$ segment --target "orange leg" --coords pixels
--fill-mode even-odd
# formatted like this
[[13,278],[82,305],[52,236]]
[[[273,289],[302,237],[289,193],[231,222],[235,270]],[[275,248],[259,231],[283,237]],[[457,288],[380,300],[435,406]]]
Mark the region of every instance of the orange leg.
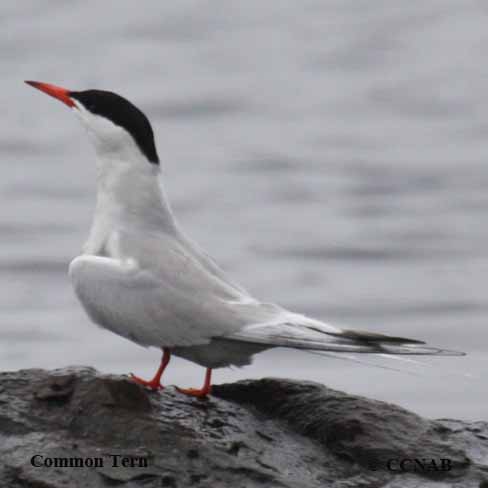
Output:
[[163,373],[170,360],[171,356],[171,351],[167,348],[163,348],[163,354],[160,365],[155,375],[152,379],[148,381],[140,378],[130,373],[130,378],[136,383],[151,389],[152,390],[164,389],[160,382]]
[[212,369],[207,367],[206,372],[205,379],[203,387],[201,389],[191,388],[183,388],[175,387],[181,393],[200,398],[204,398],[211,393],[211,377]]

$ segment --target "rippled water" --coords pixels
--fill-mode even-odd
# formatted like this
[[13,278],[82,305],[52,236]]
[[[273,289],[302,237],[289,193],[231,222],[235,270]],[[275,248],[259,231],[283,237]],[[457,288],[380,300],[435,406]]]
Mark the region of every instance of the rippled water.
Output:
[[[242,2],[199,1],[153,2],[140,9],[133,1],[6,2],[0,6],[2,116],[0,120],[0,368],[59,367],[69,364],[89,364],[103,371],[151,374],[159,361],[158,350],[145,350],[89,323],[75,299],[66,272],[68,263],[78,252],[87,233],[94,202],[94,156],[77,121],[63,106],[24,85],[22,79],[37,79],[77,89],[104,88],[122,93],[142,108],[153,122],[163,166],[163,177],[176,212],[186,230],[255,295],[338,324],[422,339],[434,345],[467,351],[468,357],[430,360],[427,375],[413,376],[280,349],[258,356],[254,365],[242,370],[218,370],[216,382],[263,376],[288,376],[319,381],[340,389],[395,402],[428,416],[486,419],[487,387],[482,377],[487,365],[488,198],[486,52],[488,34],[484,4],[451,1],[369,2],[359,0]],[[180,359],[169,368],[167,382],[195,386],[202,381],[203,370]]]

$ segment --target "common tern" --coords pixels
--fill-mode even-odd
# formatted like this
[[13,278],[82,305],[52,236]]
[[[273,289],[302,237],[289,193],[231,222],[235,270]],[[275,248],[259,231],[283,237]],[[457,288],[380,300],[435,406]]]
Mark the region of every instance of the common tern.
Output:
[[110,91],[96,90],[74,91],[43,82],[25,81],[30,85],[59,100],[72,109],[88,132],[95,149],[97,162],[97,194],[96,207],[90,232],[81,254],[70,262],[69,271],[75,292],[86,312],[93,322],[142,346],[153,346],[163,349],[162,361],[154,377],[148,381],[132,375],[134,381],[151,389],[162,389],[161,378],[172,354],[185,358],[206,368],[204,386],[199,389],[178,389],[190,395],[204,397],[210,393],[212,369],[234,365],[239,366],[249,365],[254,354],[277,346],[313,351],[407,355],[459,355],[464,353],[426,346],[423,341],[337,327],[286,309],[273,303],[261,302],[227,276],[207,254],[184,234],[176,221],[160,181],[160,166],[152,128],[144,113],[123,97]]

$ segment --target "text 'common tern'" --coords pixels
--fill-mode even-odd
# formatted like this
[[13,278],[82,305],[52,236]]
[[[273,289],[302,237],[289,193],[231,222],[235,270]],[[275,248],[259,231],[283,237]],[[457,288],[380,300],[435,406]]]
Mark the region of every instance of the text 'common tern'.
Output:
[[162,348],[163,356],[157,374],[149,382],[132,375],[133,380],[152,389],[162,388],[160,381],[172,353],[208,368],[202,389],[178,389],[193,396],[206,396],[211,390],[211,369],[233,365],[242,366],[250,363],[254,354],[275,347],[283,347],[319,351],[406,355],[459,355],[463,353],[425,346],[422,341],[336,327],[285,309],[275,304],[261,302],[227,277],[217,264],[182,232],[174,217],[159,181],[159,160],[150,123],[144,114],[129,101],[112,92],[99,90],[73,91],[42,82],[26,81],[32,86],[63,102],[77,114],[92,140],[97,156],[97,197],[96,208],[89,236],[82,253],[71,262],[69,271],[76,294],[93,322],[140,345]]

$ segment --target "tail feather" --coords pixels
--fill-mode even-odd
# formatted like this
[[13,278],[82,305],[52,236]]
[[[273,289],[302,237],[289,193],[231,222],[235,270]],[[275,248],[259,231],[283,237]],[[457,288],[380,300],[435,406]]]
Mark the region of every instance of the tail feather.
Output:
[[339,353],[383,354],[396,355],[425,355],[448,356],[465,356],[464,352],[426,346],[405,344],[407,345],[391,345],[387,343],[364,344],[360,343],[341,343],[298,340],[293,338],[275,336],[272,338],[265,338],[238,333],[230,336],[226,336],[226,339],[258,344],[267,345],[271,347],[284,347],[312,351],[327,351]]
[[299,314],[289,314],[286,321],[278,323],[256,324],[242,329],[236,333],[225,337],[226,339],[265,345],[272,347],[284,347],[314,351],[327,351],[335,353],[349,353],[403,355],[465,356],[463,352],[428,346],[422,341],[400,337],[385,335],[371,332],[337,328]]
[[[446,365],[429,361],[433,357],[420,361],[405,357],[385,354],[373,355],[368,356],[367,359],[363,359],[363,354],[360,358],[353,354],[345,354],[339,353],[308,350],[307,352],[323,359],[331,358],[360,364],[369,367],[392,371],[418,377],[453,378],[461,378],[465,380],[481,379],[481,376],[473,373],[456,370],[446,369]],[[396,361],[405,364],[405,367],[395,367],[390,365],[389,361]],[[387,362],[378,362],[383,360]]]
[[343,338],[347,338],[368,343],[403,344],[401,345],[410,344],[425,344],[425,342],[418,340],[395,336],[390,336],[378,333],[375,333],[367,331],[362,331],[350,329],[341,329],[341,331],[336,333],[332,332],[325,332],[329,335]]
[[[369,360],[359,359],[353,355],[347,354],[341,354],[330,352],[308,350],[307,352],[311,354],[316,355],[322,358],[330,358],[342,360],[349,362],[353,362],[370,367],[382,369],[406,374],[414,376],[422,376],[417,372],[400,368],[396,368],[392,366],[377,363]],[[399,359],[396,356],[395,359]]]

